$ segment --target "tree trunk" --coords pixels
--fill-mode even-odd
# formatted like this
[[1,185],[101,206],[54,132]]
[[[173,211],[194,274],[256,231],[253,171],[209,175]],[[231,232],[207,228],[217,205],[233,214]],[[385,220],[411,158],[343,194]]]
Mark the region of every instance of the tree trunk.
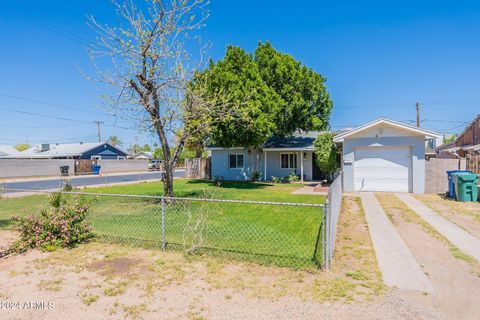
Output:
[[168,197],[172,197],[174,196],[173,183],[173,167],[169,165],[165,166],[165,171],[164,190],[164,196]]

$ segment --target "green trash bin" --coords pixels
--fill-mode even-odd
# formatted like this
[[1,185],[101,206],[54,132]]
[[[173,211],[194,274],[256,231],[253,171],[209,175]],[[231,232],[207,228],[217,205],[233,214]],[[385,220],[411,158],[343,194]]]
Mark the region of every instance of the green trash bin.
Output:
[[452,174],[454,181],[456,193],[456,200],[462,202],[474,202],[478,201],[478,186],[477,188],[478,180],[478,175],[471,173],[454,173]]

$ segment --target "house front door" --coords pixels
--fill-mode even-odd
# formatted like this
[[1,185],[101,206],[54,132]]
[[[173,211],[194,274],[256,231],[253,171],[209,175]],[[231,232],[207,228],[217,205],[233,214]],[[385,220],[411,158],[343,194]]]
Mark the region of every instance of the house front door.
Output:
[[313,154],[312,163],[312,180],[317,181],[325,179],[325,176],[321,171],[316,162],[316,157],[315,153],[311,153]]

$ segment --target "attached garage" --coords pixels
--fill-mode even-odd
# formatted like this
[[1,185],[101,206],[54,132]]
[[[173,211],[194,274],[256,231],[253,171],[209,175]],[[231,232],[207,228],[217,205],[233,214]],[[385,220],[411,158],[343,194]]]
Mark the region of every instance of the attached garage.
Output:
[[403,192],[424,193],[425,187],[425,148],[426,140],[439,139],[440,135],[430,131],[386,119],[380,119],[360,127],[335,136],[334,141],[342,151],[342,169],[344,173],[344,190],[348,192],[366,191],[381,192]]
[[354,183],[355,191],[380,191],[403,192],[411,192],[411,187],[412,157],[411,148],[407,147],[392,148],[388,147],[380,147],[364,148],[360,147],[354,149]]

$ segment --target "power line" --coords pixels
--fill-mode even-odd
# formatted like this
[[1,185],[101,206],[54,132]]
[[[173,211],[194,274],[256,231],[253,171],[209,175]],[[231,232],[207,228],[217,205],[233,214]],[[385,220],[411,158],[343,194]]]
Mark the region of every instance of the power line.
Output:
[[8,98],[20,100],[34,103],[46,105],[55,107],[60,108],[79,111],[82,112],[90,113],[95,114],[108,115],[108,113],[102,112],[97,111],[87,110],[80,108],[69,106],[53,103],[22,97],[17,96],[1,93],[0,92],[0,96],[8,97]]
[[[31,112],[18,110],[13,109],[4,107],[0,107],[0,110],[23,114],[27,115],[31,115],[41,117],[54,119],[58,120],[67,121],[86,124],[93,125],[93,122],[75,119],[68,118],[64,117],[60,117]],[[135,130],[131,128],[130,128],[112,125],[105,124],[106,126],[128,130]]]
[[40,27],[58,34],[70,40],[83,45],[85,46],[89,46],[91,45],[90,41],[72,32],[70,32],[58,27],[47,22],[43,22],[39,20],[29,18],[30,22]]

